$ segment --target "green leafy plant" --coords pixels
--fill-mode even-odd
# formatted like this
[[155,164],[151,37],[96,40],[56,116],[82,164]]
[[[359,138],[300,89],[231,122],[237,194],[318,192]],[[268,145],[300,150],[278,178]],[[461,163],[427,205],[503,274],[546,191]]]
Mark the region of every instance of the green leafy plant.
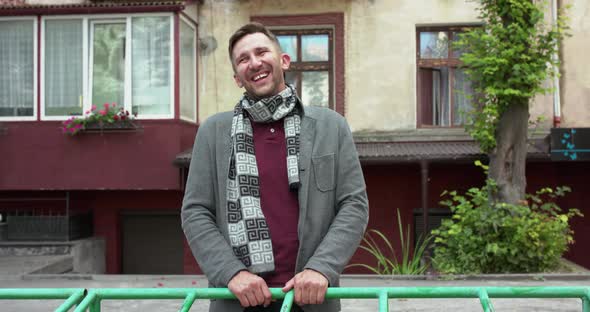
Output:
[[110,125],[129,125],[134,119],[135,115],[132,115],[122,107],[117,107],[116,103],[109,104],[104,102],[103,109],[97,111],[97,107],[94,104],[91,109],[85,112],[84,117],[71,117],[62,123],[61,131],[65,134],[75,135],[82,130],[92,126],[96,126],[100,128]]
[[[416,242],[416,244],[411,254],[412,247],[410,243],[410,228],[407,226],[405,236],[403,229],[399,210],[397,210],[397,218],[400,237],[401,253],[401,259],[399,262],[391,241],[381,232],[372,228],[367,231],[359,248],[371,254],[376,260],[377,264],[373,266],[359,263],[349,265],[348,267],[361,267],[379,275],[391,275],[395,274],[404,275],[414,275],[423,274],[428,268],[427,264],[422,262],[422,257],[431,240],[431,235],[425,238],[419,237]],[[384,249],[380,247],[379,241],[383,243]]]
[[[447,195],[451,197],[440,203],[453,211],[453,217],[442,221],[441,227],[433,231],[435,247],[433,261],[435,269],[446,274],[513,273],[545,272],[556,268],[562,255],[573,242],[573,233],[568,222],[575,216],[582,216],[578,209],[570,209],[565,213],[554,201],[571,191],[569,187],[543,188],[535,193],[526,195],[526,199],[517,204],[497,203],[490,204],[487,197],[498,189],[493,180],[488,179],[482,188],[471,188],[463,195],[455,191],[443,192],[442,196]],[[476,164],[487,171],[487,167],[478,161]]]

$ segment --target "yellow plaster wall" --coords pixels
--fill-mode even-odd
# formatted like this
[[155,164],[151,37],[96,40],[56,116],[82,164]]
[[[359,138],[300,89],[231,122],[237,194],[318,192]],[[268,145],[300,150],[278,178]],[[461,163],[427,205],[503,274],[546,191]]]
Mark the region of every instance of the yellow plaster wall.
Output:
[[232,32],[244,23],[253,15],[313,14],[331,12],[343,12],[345,16],[345,102],[346,116],[353,130],[377,130],[414,129],[416,122],[416,93],[415,30],[417,25],[445,25],[478,22],[473,5],[462,0],[421,1],[417,3],[409,0],[399,1],[376,0],[372,1],[344,0],[318,1],[307,0],[295,1],[286,0],[268,1],[217,1],[207,0],[201,7],[199,37],[212,36],[217,39],[218,47],[216,51],[200,58],[200,121],[217,112],[231,109],[242,92],[235,87],[227,54],[227,41]]
[[351,9],[347,12],[346,75],[346,92],[347,118],[354,130],[373,130],[388,131],[400,129],[416,129],[416,26],[464,24],[478,22],[474,4],[462,0],[413,1],[351,1]]
[[586,0],[571,0],[572,7],[567,11],[570,18],[570,24],[572,37],[567,38],[564,43],[562,52],[563,60],[561,85],[562,83],[562,101],[561,105],[562,111],[562,127],[590,127],[590,61],[588,55],[588,51],[590,51],[590,3]]
[[[345,103],[346,117],[354,131],[377,131],[410,130],[416,128],[416,41],[415,30],[417,26],[469,24],[479,23],[476,8],[477,3],[463,0],[412,1],[408,0],[331,0],[325,1],[303,0],[298,1],[284,0],[267,1],[261,0],[242,1],[238,0],[205,0],[199,9],[199,37],[215,38],[217,47],[214,51],[200,55],[199,62],[199,116],[202,121],[216,112],[231,110],[243,91],[236,87],[232,77],[233,73],[227,54],[227,42],[232,32],[255,15],[295,15],[334,12],[343,12],[345,17]],[[564,70],[562,100],[563,125],[580,126],[590,118],[590,110],[584,101],[590,97],[590,69],[584,55],[590,46],[590,6],[586,0],[575,0],[574,6],[570,11],[573,37],[566,41],[564,47]],[[553,112],[553,94],[536,97],[531,103],[531,120],[541,116],[545,117],[542,128],[551,127]]]

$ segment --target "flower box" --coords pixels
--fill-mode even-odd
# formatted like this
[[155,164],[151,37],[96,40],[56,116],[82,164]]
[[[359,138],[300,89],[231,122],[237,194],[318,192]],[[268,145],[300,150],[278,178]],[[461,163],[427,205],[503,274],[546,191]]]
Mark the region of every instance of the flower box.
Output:
[[88,124],[83,127],[80,131],[84,133],[93,133],[116,132],[121,132],[136,131],[142,128],[137,122],[129,120],[120,121],[111,123],[98,123]]
[[131,114],[122,107],[118,107],[115,103],[104,103],[103,109],[97,111],[97,107],[93,105],[91,109],[85,112],[84,116],[80,117],[73,116],[62,123],[61,129],[64,134],[74,135],[80,132],[85,132],[89,133],[96,132],[100,133],[117,131],[135,131],[141,128],[134,121],[135,115]]

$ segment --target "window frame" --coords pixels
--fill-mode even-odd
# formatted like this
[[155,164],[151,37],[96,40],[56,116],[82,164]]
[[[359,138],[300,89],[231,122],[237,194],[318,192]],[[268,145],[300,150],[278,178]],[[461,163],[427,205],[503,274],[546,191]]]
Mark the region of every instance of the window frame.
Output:
[[[475,27],[478,25],[462,25],[428,26],[416,26],[415,34],[416,42],[416,105],[417,109],[416,122],[417,128],[443,129],[456,128],[464,128],[464,125],[454,125],[455,113],[454,106],[454,92],[453,85],[455,77],[455,70],[463,64],[458,57],[453,56],[454,51],[452,46],[453,38],[453,32],[462,32],[469,28]],[[435,70],[441,67],[448,67],[448,82],[449,90],[448,94],[449,118],[449,126],[439,125],[431,125],[422,123],[424,111],[422,105],[422,87],[424,83],[421,78],[421,69],[426,69]],[[421,52],[420,46],[421,42],[420,38],[420,34],[426,32],[441,32],[443,31],[448,33],[448,45],[446,58],[421,58],[420,52]]]
[[345,115],[345,66],[344,57],[345,53],[344,44],[344,13],[338,12],[333,13],[308,14],[302,15],[284,15],[262,16],[251,16],[250,20],[254,22],[259,22],[265,25],[270,29],[274,31],[282,30],[325,29],[332,29],[333,33],[333,39],[329,48],[331,49],[332,65],[330,88],[332,93],[330,96],[333,104],[331,108],[342,115]]
[[[334,67],[334,31],[333,27],[315,27],[309,28],[305,27],[299,28],[290,28],[278,27],[280,28],[269,27],[272,32],[277,36],[295,36],[297,39],[297,52],[296,61],[291,60],[290,67],[286,72],[297,72],[299,76],[298,84],[296,88],[299,92],[303,92],[302,85],[303,78],[302,77],[304,72],[315,72],[328,71],[328,78],[329,92],[328,103],[328,108],[335,110]],[[302,36],[306,35],[328,35],[328,61],[303,61],[302,56]]]
[[[193,123],[197,123],[198,115],[198,60],[197,47],[198,43],[197,26],[192,20],[186,17],[182,14],[179,14],[178,41],[178,46],[180,47],[180,23],[184,22],[188,26],[193,30],[193,55],[195,63],[195,67],[193,73],[195,86],[194,87],[194,103],[192,103],[194,106],[194,115],[192,119],[187,118],[182,116],[181,110],[180,108],[182,105],[179,91],[179,99],[178,97],[179,104],[178,113],[179,119]],[[178,53],[178,61],[180,65],[180,50],[179,48]],[[178,73],[180,76],[180,68],[178,68]],[[180,83],[180,79],[178,82]],[[180,91],[180,84],[179,89]]]
[[[91,109],[92,104],[91,101],[91,76],[92,72],[90,50],[91,38],[90,33],[91,29],[90,22],[124,21],[126,26],[126,40],[125,44],[127,50],[125,63],[124,100],[123,106],[125,110],[132,112],[132,92],[131,88],[132,84],[132,54],[131,50],[132,34],[132,19],[135,17],[168,17],[170,25],[169,44],[170,61],[169,68],[170,82],[169,107],[170,109],[168,114],[143,115],[139,114],[136,118],[140,120],[148,120],[175,119],[175,104],[174,100],[175,84],[175,32],[174,13],[170,12],[159,12],[155,13],[104,14],[60,15],[49,15],[41,17],[41,32],[40,36],[41,48],[40,61],[44,65],[45,59],[45,20],[82,20],[83,36],[83,62],[82,75],[83,79],[82,114],[75,117],[83,117],[85,112]],[[40,67],[40,86],[41,102],[40,100],[41,114],[40,119],[43,121],[63,121],[73,116],[47,116],[45,113],[45,77],[44,66]],[[102,103],[93,103],[100,109]]]
[[37,121],[39,113],[38,112],[38,102],[39,96],[38,92],[39,68],[39,60],[38,56],[39,48],[38,40],[39,28],[39,22],[37,16],[20,16],[16,17],[0,17],[0,21],[32,20],[33,22],[33,89],[33,116],[0,116],[0,121]]

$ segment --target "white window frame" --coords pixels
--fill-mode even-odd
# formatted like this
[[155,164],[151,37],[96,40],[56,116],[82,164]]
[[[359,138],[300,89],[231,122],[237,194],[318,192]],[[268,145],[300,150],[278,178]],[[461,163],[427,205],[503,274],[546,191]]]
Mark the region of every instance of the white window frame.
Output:
[[37,87],[38,83],[38,57],[37,59],[38,51],[38,20],[36,16],[22,16],[18,17],[0,17],[0,21],[30,20],[33,20],[33,83],[33,116],[14,116],[10,117],[4,116],[0,116],[0,121],[36,121],[38,114],[38,91]]
[[[124,22],[126,25],[126,48],[124,93],[124,109],[130,112],[132,111],[132,97],[131,93],[132,79],[131,75],[132,55],[131,49],[132,41],[132,26],[131,22],[133,17],[168,17],[170,25],[170,71],[170,92],[169,96],[170,102],[170,109],[168,114],[145,115],[138,115],[137,119],[149,120],[152,119],[174,119],[174,92],[175,88],[174,71],[175,56],[174,41],[175,26],[173,13],[138,13],[136,14],[98,14],[76,15],[61,15],[43,16],[41,20],[42,29],[41,36],[41,44],[42,48],[41,59],[42,64],[44,64],[45,58],[44,50],[45,44],[45,20],[82,20],[83,34],[83,42],[82,46],[83,52],[83,77],[82,114],[91,109],[91,78],[92,73],[90,49],[91,39],[90,33],[91,29],[90,23],[117,22]],[[61,121],[69,118],[72,116],[46,116],[45,111],[44,82],[45,74],[42,65],[41,70],[41,120],[46,121],[54,120]],[[102,103],[95,103],[99,109]]]
[[[197,68],[195,67],[193,72],[194,84],[194,103],[192,103],[194,106],[194,114],[192,119],[188,118],[182,116],[180,106],[182,104],[179,97],[179,119],[183,120],[196,123],[197,121],[198,100],[197,96]],[[179,14],[180,19],[179,23],[182,23],[183,22],[193,30],[193,57],[196,65],[198,64],[197,53],[197,27],[190,20]],[[180,64],[180,51],[178,51],[179,62]],[[180,29],[179,30],[179,39],[180,41]],[[179,24],[179,29],[181,25]]]

